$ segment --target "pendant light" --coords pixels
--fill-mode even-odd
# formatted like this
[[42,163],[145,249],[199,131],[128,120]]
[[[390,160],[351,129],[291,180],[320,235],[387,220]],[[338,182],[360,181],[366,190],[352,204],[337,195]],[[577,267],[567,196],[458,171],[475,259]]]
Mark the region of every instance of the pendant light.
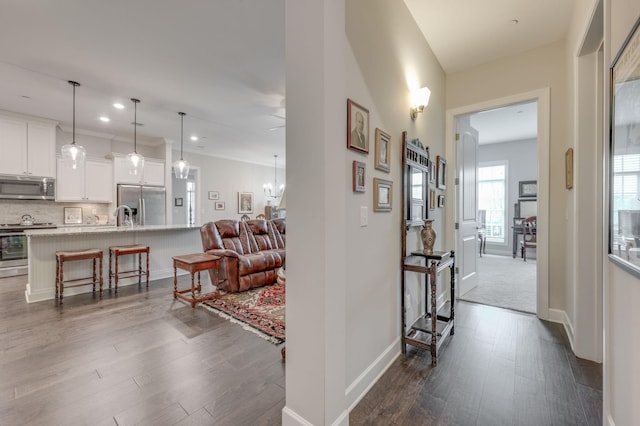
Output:
[[83,166],[85,160],[86,152],[84,147],[76,144],[75,135],[75,90],[80,84],[74,81],[67,81],[73,88],[73,124],[72,143],[63,145],[61,149],[62,158],[67,164],[71,164],[72,168],[76,169]]
[[173,164],[174,171],[176,179],[186,179],[188,178],[190,166],[188,162],[183,159],[183,119],[186,114],[183,112],[179,112],[181,119],[181,142],[180,159]]
[[133,98],[131,100],[134,104],[134,151],[128,154],[126,158],[129,163],[129,174],[138,176],[142,175],[144,167],[144,157],[140,154],[137,153],[137,128],[138,124],[137,119],[137,105],[141,100]]

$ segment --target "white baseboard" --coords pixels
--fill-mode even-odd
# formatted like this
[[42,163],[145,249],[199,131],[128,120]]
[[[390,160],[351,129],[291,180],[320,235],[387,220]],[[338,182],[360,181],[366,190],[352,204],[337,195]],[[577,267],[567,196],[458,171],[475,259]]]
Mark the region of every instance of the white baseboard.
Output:
[[554,309],[549,308],[549,321],[563,324],[569,340],[572,350],[575,354],[574,341],[574,329],[572,324],[568,316],[564,310]]
[[282,419],[282,426],[313,426],[312,424],[292,410],[289,407],[285,406],[282,411],[283,414]]
[[398,337],[346,388],[345,395],[347,400],[348,412],[351,412],[355,407],[371,388],[381,377],[400,354],[400,337]]

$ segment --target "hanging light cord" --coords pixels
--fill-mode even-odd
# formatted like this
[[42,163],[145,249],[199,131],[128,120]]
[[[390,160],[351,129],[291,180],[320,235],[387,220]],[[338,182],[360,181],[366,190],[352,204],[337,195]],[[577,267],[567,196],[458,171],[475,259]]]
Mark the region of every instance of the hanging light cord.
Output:
[[181,117],[181,155],[180,160],[183,160],[183,121],[184,115],[187,115],[183,112],[179,112],[179,114]]
[[131,99],[134,103],[134,151],[137,155],[137,124],[137,103],[140,102],[136,99]]
[[72,83],[73,89],[73,127],[72,144],[76,145],[75,144],[76,142],[75,133],[75,115],[76,117],[75,108],[75,99],[76,83]]

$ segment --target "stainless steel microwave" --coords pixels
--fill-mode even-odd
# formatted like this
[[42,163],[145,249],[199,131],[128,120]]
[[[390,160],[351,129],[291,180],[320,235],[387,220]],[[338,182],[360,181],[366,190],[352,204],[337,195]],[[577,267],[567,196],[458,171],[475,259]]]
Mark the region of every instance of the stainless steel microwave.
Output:
[[26,176],[0,175],[0,199],[46,200],[55,200],[55,179],[51,178]]

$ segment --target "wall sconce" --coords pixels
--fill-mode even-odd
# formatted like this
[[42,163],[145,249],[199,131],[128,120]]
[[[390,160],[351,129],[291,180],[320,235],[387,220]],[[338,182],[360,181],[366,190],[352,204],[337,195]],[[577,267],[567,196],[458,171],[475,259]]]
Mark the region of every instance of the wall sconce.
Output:
[[423,87],[423,88],[415,90],[411,92],[411,102],[410,117],[414,122],[418,113],[422,113],[424,109],[428,104],[430,96],[430,91],[427,87]]

